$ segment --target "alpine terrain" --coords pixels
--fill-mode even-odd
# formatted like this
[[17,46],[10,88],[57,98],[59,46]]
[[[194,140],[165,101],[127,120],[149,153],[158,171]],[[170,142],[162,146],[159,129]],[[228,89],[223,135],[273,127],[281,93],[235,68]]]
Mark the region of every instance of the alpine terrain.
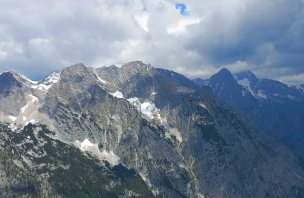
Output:
[[95,69],[82,64],[77,64],[52,73],[40,81],[33,81],[16,72],[3,72],[0,77],[0,197],[194,197],[247,197],[304,197],[304,170],[298,158],[303,150],[303,107],[303,86],[291,87],[275,81],[258,79],[251,73],[242,73],[234,76],[227,70],[223,70],[206,81],[193,81],[175,72],[157,68],[139,61],[135,61],[126,64],[105,66]]
[[206,80],[197,79],[193,81],[204,87],[207,86],[211,89],[218,100],[231,107],[243,117],[249,118],[257,128],[275,137],[287,145],[304,164],[304,96],[303,85],[295,86],[290,86],[278,81],[267,79],[259,79],[250,71],[246,71],[234,74],[226,69],[221,69],[218,73],[214,74],[210,79]]

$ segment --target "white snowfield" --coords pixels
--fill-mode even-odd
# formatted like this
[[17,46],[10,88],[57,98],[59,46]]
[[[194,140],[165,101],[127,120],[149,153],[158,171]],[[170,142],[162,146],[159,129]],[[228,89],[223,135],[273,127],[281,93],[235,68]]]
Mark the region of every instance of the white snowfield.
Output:
[[33,84],[32,87],[33,89],[37,89],[43,91],[47,91],[50,87],[51,89],[52,85],[60,81],[60,73],[58,72],[54,72],[52,73],[48,76],[41,82],[37,84],[37,82],[34,86]]
[[158,93],[153,91],[151,94],[153,96],[157,94]]
[[207,110],[208,110],[207,106],[203,103],[201,102],[198,104],[203,108]]
[[13,121],[13,122],[16,121],[17,117],[15,116],[9,116],[7,117]]
[[28,104],[27,104],[20,109],[20,110],[22,114],[23,114],[28,106]]
[[160,110],[157,108],[156,108],[155,104],[149,101],[144,101],[146,102],[141,103],[137,97],[133,97],[135,98],[131,98],[127,99],[130,103],[138,109],[147,119],[151,119],[156,118],[161,119],[160,114],[159,115]]
[[99,81],[104,84],[108,84],[107,83],[104,79],[100,78],[100,76],[95,72],[97,71],[93,70],[95,75],[96,75],[96,76],[98,80]]
[[179,129],[170,127],[167,121],[167,118],[165,118],[161,117],[160,113],[160,109],[157,108],[154,103],[150,102],[151,101],[146,101],[142,103],[140,102],[139,98],[135,97],[127,99],[130,103],[140,111],[146,119],[150,120],[154,119],[158,119],[159,120],[161,125],[165,127],[166,131],[166,135],[165,133],[166,138],[172,139],[171,138],[171,136],[175,136],[176,139],[180,144],[183,140],[181,133],[177,130]]
[[120,98],[124,98],[123,94],[121,93],[123,92],[117,91],[116,92],[112,92],[110,93],[113,97]]
[[98,143],[93,144],[87,138],[81,142],[77,140],[74,143],[75,146],[79,148],[83,151],[86,151],[91,153],[98,157],[99,159],[104,160],[108,162],[113,166],[119,164],[120,160],[119,156],[116,155],[112,150],[108,151],[105,150],[101,151],[99,150]]
[[43,117],[43,116],[38,110],[40,105],[39,103],[39,99],[38,97],[31,94],[29,94],[25,96],[26,104],[22,107],[19,110],[18,114],[14,115],[11,114],[11,115],[6,116],[10,122],[11,124],[11,128],[15,130],[16,130],[21,127],[23,127],[29,124],[30,123],[37,123],[41,121]]
[[107,82],[99,77],[100,76],[96,75],[99,81],[104,84],[107,84]]
[[30,95],[29,96],[32,100],[30,101],[34,102],[38,102],[39,100],[36,96]]

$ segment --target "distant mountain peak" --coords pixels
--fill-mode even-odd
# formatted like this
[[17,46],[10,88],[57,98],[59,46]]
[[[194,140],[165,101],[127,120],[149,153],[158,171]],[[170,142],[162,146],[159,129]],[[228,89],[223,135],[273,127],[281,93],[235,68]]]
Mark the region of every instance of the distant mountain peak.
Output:
[[144,61],[137,60],[135,61],[133,61],[123,64],[123,66],[134,66],[135,65],[140,66],[144,66],[149,65],[143,62]]
[[232,76],[232,73],[226,68],[222,68],[216,73],[219,75],[224,75],[229,76],[227,75]]
[[1,80],[1,79],[5,79],[10,81],[14,80],[19,82],[19,83],[36,84],[37,84],[37,81],[33,81],[25,76],[17,72],[13,71],[7,71],[0,74],[0,82]]
[[145,71],[147,71],[153,68],[152,67],[150,64],[147,64],[141,61],[133,61],[122,65],[121,68],[124,70],[131,70],[140,72]]
[[74,64],[70,66],[63,69],[64,70],[71,70],[71,69],[75,70],[76,69],[77,70],[82,69],[86,69],[90,68],[83,63],[77,63],[75,64]]
[[220,69],[217,73],[212,76],[211,77],[209,80],[210,83],[228,83],[237,84],[237,83],[232,74],[228,69],[224,68],[223,68],[221,69]]
[[0,76],[0,93],[5,90],[9,90],[13,87],[20,87],[18,88],[22,87],[22,82],[20,82],[20,81],[16,75],[15,76],[13,72],[3,72]]

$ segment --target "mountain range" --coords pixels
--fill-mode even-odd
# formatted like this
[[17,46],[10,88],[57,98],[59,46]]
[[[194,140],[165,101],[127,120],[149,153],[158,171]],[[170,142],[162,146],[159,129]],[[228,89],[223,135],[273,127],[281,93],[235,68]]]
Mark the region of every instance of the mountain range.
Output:
[[[251,73],[244,73],[234,76],[225,68],[207,80],[191,80],[182,75],[172,71],[153,67],[140,61],[135,61],[126,64],[94,68],[79,63],[52,73],[40,81],[33,81],[16,72],[4,72],[0,76],[0,197],[164,197],[304,197],[304,170],[296,148],[284,141],[286,136],[292,141],[301,137],[302,117],[297,117],[301,112],[303,95],[303,87],[289,87],[275,81],[258,79]],[[293,120],[288,126],[296,129],[288,132],[282,129],[277,135],[274,130],[277,125]],[[270,123],[266,124],[267,120],[261,120],[267,116],[271,116]],[[285,108],[277,110],[282,104]],[[260,105],[259,111],[253,109]],[[298,104],[291,107],[286,104]],[[269,105],[269,109],[262,108]]]
[[219,101],[233,108],[235,112],[238,112],[241,117],[245,117],[252,121],[255,126],[260,130],[265,132],[278,139],[289,147],[297,156],[302,162],[304,159],[304,97],[303,85],[294,86],[290,86],[281,82],[269,79],[259,79],[252,72],[248,71],[233,74],[226,69],[222,69],[207,80],[195,79],[194,82],[201,86],[208,86]]

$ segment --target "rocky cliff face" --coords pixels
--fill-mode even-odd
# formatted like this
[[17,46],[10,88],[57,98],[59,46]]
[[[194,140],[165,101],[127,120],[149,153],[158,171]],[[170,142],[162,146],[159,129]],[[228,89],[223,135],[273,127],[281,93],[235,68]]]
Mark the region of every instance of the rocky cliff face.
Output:
[[[135,61],[118,67],[114,65],[95,69],[90,68],[82,64],[77,64],[54,73],[40,82],[18,82],[25,87],[23,102],[17,107],[15,112],[2,111],[1,119],[7,128],[1,128],[6,139],[8,133],[13,137],[23,133],[26,128],[30,126],[34,128],[45,126],[45,130],[38,132],[41,136],[46,133],[45,138],[62,146],[66,150],[73,151],[73,157],[89,160],[94,156],[106,165],[99,165],[120,179],[113,181],[114,186],[123,186],[119,192],[124,192],[124,196],[133,195],[149,195],[149,190],[154,196],[175,197],[298,197],[303,196],[304,188],[303,182],[304,172],[298,161],[283,145],[240,120],[236,115],[216,101],[208,88],[202,88],[180,74],[166,70],[154,68],[141,62]],[[54,147],[51,151],[63,158],[69,153],[62,153],[62,148]],[[123,179],[119,171],[114,172],[119,167],[130,175],[131,180]],[[16,147],[18,143],[8,143],[3,141],[2,151],[7,152],[7,146]],[[67,195],[51,185],[46,189],[62,195]],[[140,186],[140,192],[128,185],[133,183]],[[95,169],[87,166],[90,175],[95,175]],[[75,162],[64,162],[66,171],[72,170],[67,165]],[[40,144],[32,153],[36,153],[44,147]],[[51,174],[54,168],[46,167],[45,172]],[[8,95],[1,94],[1,100],[8,100]],[[9,91],[13,88],[5,88],[15,97],[20,97],[15,93]],[[31,120],[26,122],[20,119],[24,116]],[[19,161],[33,161],[33,159],[23,158]],[[108,188],[106,192],[117,192],[112,188]],[[26,114],[26,109],[31,107],[31,113]],[[101,190],[97,187],[87,191],[96,191]],[[36,168],[31,167],[29,172],[35,172]],[[51,184],[53,180],[48,176],[47,181]],[[12,83],[17,91],[21,88]],[[12,113],[16,120],[9,119]],[[103,171],[99,177],[105,177]],[[37,97],[35,101],[28,99]],[[22,133],[16,132],[23,128]],[[27,97],[30,93],[34,97]],[[118,193],[112,196],[123,195]],[[63,176],[67,178],[70,173]],[[67,184],[62,182],[62,187]],[[106,178],[106,182],[112,179]],[[148,192],[144,189],[148,186]],[[123,182],[117,184],[118,180]],[[90,184],[95,186],[94,182]]]

